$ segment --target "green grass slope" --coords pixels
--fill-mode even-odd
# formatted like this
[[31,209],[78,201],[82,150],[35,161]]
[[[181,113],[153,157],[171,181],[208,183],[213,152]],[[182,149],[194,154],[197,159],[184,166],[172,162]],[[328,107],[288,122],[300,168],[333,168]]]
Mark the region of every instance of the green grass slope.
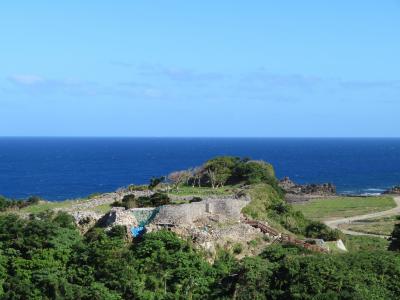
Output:
[[306,218],[301,212],[294,209],[292,205],[286,203],[282,194],[280,191],[268,184],[257,184],[249,187],[248,192],[251,198],[251,202],[241,210],[243,214],[253,219],[267,222],[276,229],[283,232],[290,232],[301,237],[321,238],[325,240],[337,240],[340,236],[340,231],[332,230],[325,225],[319,222],[312,221]]

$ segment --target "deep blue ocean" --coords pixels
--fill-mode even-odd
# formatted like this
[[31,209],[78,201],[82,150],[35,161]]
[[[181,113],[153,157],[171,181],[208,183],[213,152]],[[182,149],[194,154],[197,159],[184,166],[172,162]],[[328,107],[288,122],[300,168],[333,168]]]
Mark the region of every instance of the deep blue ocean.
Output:
[[92,193],[111,191],[131,183],[140,184],[147,183],[150,177],[165,175],[174,170],[197,166],[209,158],[219,155],[234,155],[266,160],[274,165],[278,177],[288,176],[299,183],[314,183],[331,182],[336,185],[339,193],[378,193],[392,186],[400,183],[400,139],[304,139],[282,138],[99,138],[0,138],[0,194],[13,198],[25,198],[31,195],[37,195],[50,200],[60,200],[86,196]]

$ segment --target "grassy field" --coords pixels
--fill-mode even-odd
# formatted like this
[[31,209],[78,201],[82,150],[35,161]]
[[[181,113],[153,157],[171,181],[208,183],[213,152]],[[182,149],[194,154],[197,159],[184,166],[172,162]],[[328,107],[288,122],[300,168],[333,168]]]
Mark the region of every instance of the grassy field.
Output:
[[[90,199],[84,198],[86,199],[72,200],[59,201],[49,202],[41,202],[37,204],[28,206],[19,210],[20,211],[15,211],[24,214],[33,214],[55,209],[66,209],[70,208],[75,205],[91,201],[91,199]],[[110,204],[105,204],[101,205],[98,205],[93,207],[87,210],[90,210],[101,213],[105,213],[109,211],[111,208]]]
[[350,230],[354,231],[372,234],[384,235],[389,236],[393,230],[395,224],[400,223],[400,220],[395,215],[390,217],[386,217],[373,219],[362,220],[353,222],[349,224],[344,224],[339,227],[342,229]]
[[378,251],[383,250],[381,251],[387,250],[387,249],[389,245],[389,241],[385,239],[377,237],[361,236],[353,236],[347,235],[345,240],[344,243],[346,247],[349,252],[368,251]]
[[38,204],[28,206],[19,210],[19,212],[24,213],[38,213],[57,208],[68,208],[76,204],[81,203],[81,201],[75,200],[65,200],[67,201],[51,202],[42,202]]
[[308,218],[314,220],[320,220],[343,217],[348,217],[381,211],[387,210],[396,206],[392,197],[385,196],[387,197],[341,197],[325,199],[317,199],[304,203],[293,205],[295,209],[301,211]]
[[198,187],[184,186],[180,186],[178,190],[174,190],[169,192],[170,195],[185,196],[197,196],[218,195],[229,195],[233,193],[235,189],[234,187],[230,186],[212,189],[211,187]]
[[339,253],[343,253],[346,252],[342,250],[337,247],[337,241],[325,241],[325,245],[328,246],[331,252],[331,253],[335,254]]
[[[363,236],[356,236],[346,235],[345,240],[344,238],[344,243],[348,252],[371,251],[383,251],[387,250],[390,242],[386,239],[377,237]],[[326,242],[333,254],[346,253],[338,249],[336,245],[336,241],[332,241],[330,242]]]
[[98,213],[105,214],[109,212],[111,210],[112,206],[109,204],[103,204],[101,205],[96,206],[92,209],[89,210],[91,210]]

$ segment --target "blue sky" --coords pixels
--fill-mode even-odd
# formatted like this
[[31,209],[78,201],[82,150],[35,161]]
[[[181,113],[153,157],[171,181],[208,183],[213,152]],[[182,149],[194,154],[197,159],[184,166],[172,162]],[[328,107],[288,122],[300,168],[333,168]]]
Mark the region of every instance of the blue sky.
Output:
[[400,1],[357,1],[160,1],[39,1],[8,1],[0,5],[0,136],[146,136],[337,137],[360,136],[391,137],[400,136]]

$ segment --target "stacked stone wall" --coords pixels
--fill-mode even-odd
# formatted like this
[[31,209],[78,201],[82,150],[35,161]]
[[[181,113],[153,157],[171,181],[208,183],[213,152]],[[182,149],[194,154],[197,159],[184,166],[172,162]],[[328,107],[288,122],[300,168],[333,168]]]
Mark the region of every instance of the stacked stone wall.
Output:
[[241,210],[248,202],[244,200],[231,198],[225,199],[207,199],[199,202],[177,205],[166,205],[159,208],[159,211],[153,222],[155,224],[164,224],[181,225],[190,224],[201,218],[211,215],[218,215],[230,219],[239,221]]

